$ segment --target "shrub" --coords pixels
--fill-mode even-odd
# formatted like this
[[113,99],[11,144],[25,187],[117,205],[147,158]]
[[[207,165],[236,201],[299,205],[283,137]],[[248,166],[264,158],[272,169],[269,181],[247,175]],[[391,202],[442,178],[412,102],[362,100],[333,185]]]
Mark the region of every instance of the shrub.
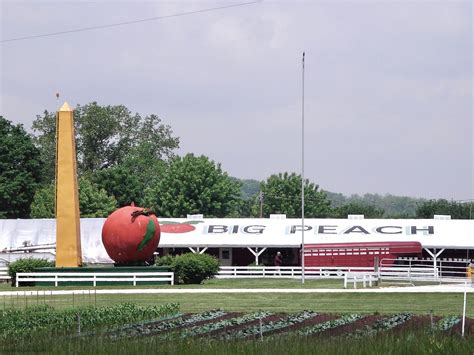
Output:
[[206,279],[211,278],[218,273],[220,264],[219,265],[219,260],[212,256],[207,254],[200,254],[188,253],[175,257],[172,266],[174,272],[177,279],[178,283],[191,284],[199,284]]
[[172,266],[174,261],[174,257],[170,255],[166,255],[156,259],[155,264],[158,266]]
[[[55,263],[46,259],[26,258],[21,258],[9,264],[9,268],[8,272],[11,277],[12,285],[15,285],[16,281],[16,273],[21,272],[32,272],[35,268],[44,267],[54,267]],[[34,283],[22,283],[23,286],[30,286]]]

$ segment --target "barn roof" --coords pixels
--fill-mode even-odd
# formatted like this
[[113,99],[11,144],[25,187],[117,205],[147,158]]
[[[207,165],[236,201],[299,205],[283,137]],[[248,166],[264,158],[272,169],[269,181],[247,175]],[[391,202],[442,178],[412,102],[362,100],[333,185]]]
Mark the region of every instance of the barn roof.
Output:
[[[305,219],[305,229],[304,238],[305,244],[365,242],[404,241],[418,241],[426,248],[474,249],[474,221],[470,220],[399,219]],[[298,247],[302,244],[301,219],[249,219],[245,218],[227,219],[208,218],[200,219],[179,219],[159,218],[162,229],[160,247],[168,248],[185,247]],[[55,243],[55,219],[19,219],[13,220],[5,219],[0,221],[0,250],[20,247],[26,243],[36,245]],[[81,218],[81,235],[83,255],[86,262],[110,262],[101,240],[101,232],[105,218]]]

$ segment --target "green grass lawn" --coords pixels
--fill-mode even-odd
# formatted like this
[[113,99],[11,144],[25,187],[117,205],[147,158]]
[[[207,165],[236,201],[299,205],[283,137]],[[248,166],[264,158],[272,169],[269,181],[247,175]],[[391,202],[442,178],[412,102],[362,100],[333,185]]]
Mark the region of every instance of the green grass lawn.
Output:
[[[138,288],[343,288],[343,280],[324,279],[322,280],[306,280],[303,285],[300,279],[274,279],[268,278],[266,279],[216,279],[206,280],[203,284],[197,285],[157,285],[149,286],[151,285],[128,286],[120,285],[100,286],[96,289]],[[17,289],[6,283],[0,284],[0,291],[25,290],[42,290],[81,289],[95,289],[91,286],[64,286],[58,287],[50,286],[22,287]]]
[[[219,308],[229,311],[249,312],[256,310],[269,310],[275,312],[292,312],[304,310],[312,310],[320,312],[350,313],[386,313],[409,312],[420,314],[428,314],[432,311],[438,315],[462,314],[463,294],[447,294],[433,293],[411,294],[352,293],[292,294],[279,293],[251,294],[247,293],[239,294],[149,294],[115,295],[101,295],[92,293],[81,295],[48,296],[18,297],[0,297],[0,309],[14,307],[27,307],[37,304],[47,304],[59,308],[66,308],[89,305],[108,305],[126,302],[130,302],[142,305],[154,305],[175,302],[180,304],[180,309],[184,312],[199,312]],[[474,295],[469,293],[467,303],[467,313],[469,317],[474,317]]]

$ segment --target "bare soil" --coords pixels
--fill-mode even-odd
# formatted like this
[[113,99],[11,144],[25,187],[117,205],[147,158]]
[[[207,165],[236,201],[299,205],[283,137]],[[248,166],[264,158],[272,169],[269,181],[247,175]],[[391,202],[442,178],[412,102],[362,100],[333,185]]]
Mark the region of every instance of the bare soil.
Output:
[[[465,335],[468,336],[474,336],[474,319],[468,318],[466,318],[465,323]],[[451,333],[455,333],[461,335],[462,333],[462,319],[461,322],[460,322],[454,326],[451,330],[448,331]]]

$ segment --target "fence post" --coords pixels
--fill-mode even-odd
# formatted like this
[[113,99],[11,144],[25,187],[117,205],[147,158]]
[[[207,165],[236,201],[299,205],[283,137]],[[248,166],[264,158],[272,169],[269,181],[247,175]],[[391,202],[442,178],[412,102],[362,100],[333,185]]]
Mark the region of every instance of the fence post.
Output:
[[344,287],[346,290],[347,286],[348,275],[346,272],[344,275]]
[[466,304],[467,292],[468,291],[464,290],[463,311],[462,326],[462,336],[464,339],[465,330],[465,326],[466,308]]
[[408,276],[410,283],[411,281],[411,259],[409,259],[409,263]]
[[58,282],[57,278],[58,280],[58,276],[56,273],[55,278],[55,286],[56,288],[58,286]]
[[81,332],[81,320],[79,312],[77,315],[77,326],[78,324],[77,333],[80,334]]
[[136,274],[134,274],[133,277],[133,286],[136,286]]

